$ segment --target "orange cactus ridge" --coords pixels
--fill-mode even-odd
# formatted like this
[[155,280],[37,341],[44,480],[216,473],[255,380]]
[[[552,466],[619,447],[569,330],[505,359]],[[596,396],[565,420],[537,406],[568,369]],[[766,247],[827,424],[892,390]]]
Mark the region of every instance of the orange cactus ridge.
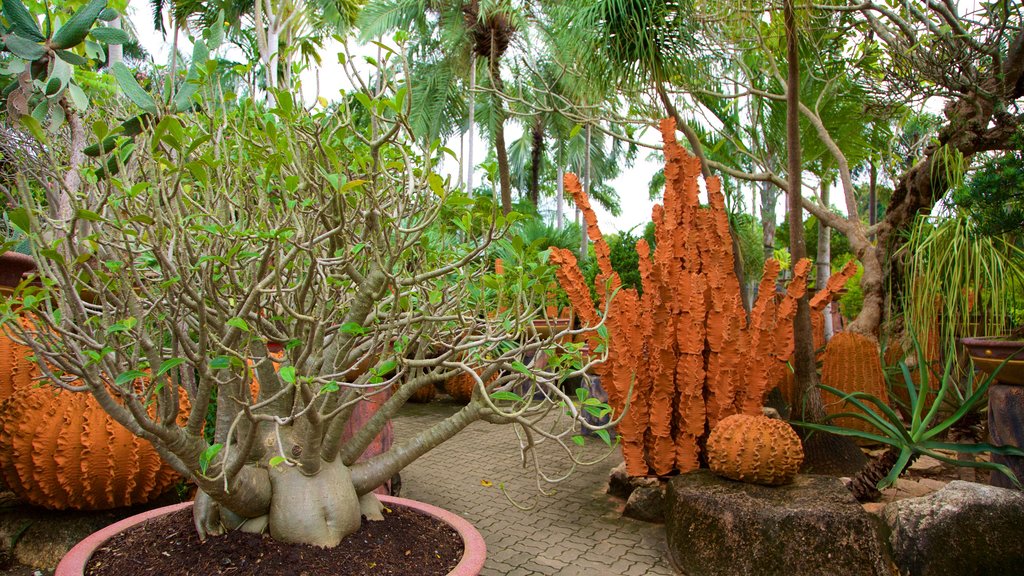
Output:
[[[797,263],[797,274],[781,303],[776,304],[775,283],[779,266],[773,259],[766,262],[760,293],[749,322],[743,309],[739,282],[733,272],[734,259],[724,199],[718,178],[706,180],[710,208],[699,206],[700,162],[675,141],[675,121],[666,118],[660,125],[664,141],[666,185],[663,202],[652,209],[656,243],[653,253],[645,239],[636,243],[643,293],[640,297],[633,288],[618,289],[622,283],[611,265],[608,248],[587,197],[575,175],[566,175],[565,186],[584,214],[588,235],[594,242],[599,271],[596,282],[598,301],[594,303],[573,255],[567,250],[552,249],[551,261],[556,267],[556,274],[582,324],[593,327],[601,322],[607,298],[615,295],[607,307],[608,359],[595,369],[615,411],[625,408],[626,394],[630,392],[629,409],[618,426],[628,475],[668,475],[696,469],[702,459],[700,449],[708,431],[724,418],[738,413],[759,414],[766,394],[781,376],[793,347],[791,322],[796,299],[805,292],[809,261]],[[592,347],[600,342],[595,330],[589,337]]]

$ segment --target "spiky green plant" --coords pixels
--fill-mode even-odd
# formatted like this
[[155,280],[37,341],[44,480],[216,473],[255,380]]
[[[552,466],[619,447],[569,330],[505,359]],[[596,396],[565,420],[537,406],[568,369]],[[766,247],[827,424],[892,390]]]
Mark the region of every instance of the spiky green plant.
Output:
[[[1002,464],[991,462],[955,459],[945,455],[948,451],[973,455],[989,452],[1009,456],[1024,456],[1024,451],[1012,446],[996,446],[986,443],[954,443],[940,440],[949,430],[978,409],[986,402],[988,388],[998,374],[997,370],[975,386],[955,411],[943,417],[943,405],[946,398],[959,389],[955,381],[954,358],[946,358],[943,371],[935,386],[930,370],[921,370],[915,384],[910,368],[902,360],[899,364],[902,381],[908,396],[909,422],[905,422],[886,402],[871,394],[863,392],[846,393],[830,386],[821,385],[822,389],[834,394],[858,410],[828,415],[824,423],[793,422],[805,429],[843,435],[886,445],[888,449],[878,458],[872,461],[851,481],[850,489],[859,501],[877,500],[879,491],[893,485],[906,468],[922,454],[953,465],[994,470],[1004,473],[1020,488],[1020,482],[1009,468]],[[829,423],[841,418],[855,418],[870,424],[878,433],[853,429]],[[915,338],[913,345],[920,364],[924,361],[921,347]]]
[[[956,340],[970,330],[989,335],[1005,333],[1009,327],[1007,321],[1012,294],[1024,285],[1024,251],[1002,237],[982,234],[964,213],[957,212],[949,217],[919,217],[910,230],[908,241],[900,253],[906,265],[905,275],[908,283],[903,304],[907,329],[919,341],[924,350],[933,350],[936,344],[932,339],[938,337],[938,349],[943,357],[957,357]],[[935,362],[941,358],[927,358]]]

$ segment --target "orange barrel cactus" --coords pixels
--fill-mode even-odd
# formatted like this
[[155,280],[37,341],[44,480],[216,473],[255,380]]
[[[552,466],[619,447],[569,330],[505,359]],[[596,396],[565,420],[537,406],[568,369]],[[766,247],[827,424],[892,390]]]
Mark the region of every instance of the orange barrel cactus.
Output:
[[760,415],[754,416],[737,414],[721,420],[711,433],[707,442],[707,448],[709,468],[715,473],[730,479],[752,483],[770,485],[780,485],[790,483],[796,476],[803,461],[804,455],[800,439],[790,425],[783,421]]
[[42,371],[29,359],[32,350],[0,332],[0,476],[7,487],[23,500],[33,505],[53,509],[101,510],[144,503],[166,493],[181,477],[168,465],[164,463],[150,443],[137,437],[112,419],[91,395],[63,391],[40,381]]
[[[851,332],[841,332],[831,339],[824,352],[821,379],[822,383],[847,393],[858,392],[868,393],[888,404],[888,394],[878,346],[875,340],[864,335]],[[827,414],[860,411],[855,407],[845,402],[833,394],[821,391]],[[867,432],[877,432],[877,428],[857,417],[840,417],[831,423]]]

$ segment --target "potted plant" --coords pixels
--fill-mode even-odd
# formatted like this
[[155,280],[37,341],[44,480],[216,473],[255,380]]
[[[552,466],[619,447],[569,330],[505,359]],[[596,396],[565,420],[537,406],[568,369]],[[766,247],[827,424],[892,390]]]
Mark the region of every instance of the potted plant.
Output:
[[[557,387],[572,372],[540,369],[529,359],[556,345],[522,326],[532,322],[533,308],[513,306],[497,313],[473,303],[487,277],[486,249],[516,218],[455,190],[433,169],[441,152],[413,134],[408,120],[413,94],[400,52],[389,52],[369,86],[329,110],[306,111],[288,92],[276,92],[272,108],[247,98],[228,103],[216,90],[199,90],[209,70],[201,58],[190,81],[193,107],[151,96],[128,75],[114,71],[125,95],[146,119],[132,134],[97,102],[87,112],[96,161],[58,158],[49,175],[82,169],[79,185],[66,188],[68,209],[53,217],[31,191],[54,183],[21,178],[9,194],[24,210],[25,227],[43,284],[18,290],[0,308],[8,329],[31,348],[51,385],[93,397],[117,423],[152,444],[166,462],[198,487],[192,514],[199,538],[216,538],[232,531],[266,532],[277,541],[332,547],[360,527],[360,518],[381,519],[382,506],[372,489],[470,424],[479,420],[532,428],[531,436],[562,444],[571,455],[580,429],[594,426],[581,419],[580,403]],[[356,460],[389,419],[419,389],[472,370],[462,358],[488,358],[485,375],[497,378],[478,381],[471,402],[450,417],[365,461]],[[387,392],[392,396],[350,437],[342,434],[357,406]],[[556,430],[536,417],[553,409],[569,412]],[[25,311],[33,315],[32,331],[11,320]],[[267,342],[283,342],[282,356],[269,352]],[[46,146],[53,145],[45,131],[31,131]],[[524,386],[546,394],[516,394]],[[475,225],[483,235],[462,233]],[[369,360],[368,371],[351,370]]]

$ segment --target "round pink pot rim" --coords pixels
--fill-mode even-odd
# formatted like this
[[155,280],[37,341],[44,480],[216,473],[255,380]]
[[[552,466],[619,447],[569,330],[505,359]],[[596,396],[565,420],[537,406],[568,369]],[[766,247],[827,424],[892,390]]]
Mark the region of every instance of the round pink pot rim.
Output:
[[[447,576],[477,576],[485,563],[486,556],[486,547],[483,537],[475,527],[466,520],[451,512],[423,502],[397,497],[377,495],[383,504],[409,508],[436,518],[448,524],[458,532],[464,543],[464,552],[460,561]],[[62,559],[56,569],[54,576],[82,576],[86,565],[93,553],[107,541],[117,534],[145,521],[191,507],[193,502],[185,502],[143,512],[110,525],[90,535],[73,547]]]

